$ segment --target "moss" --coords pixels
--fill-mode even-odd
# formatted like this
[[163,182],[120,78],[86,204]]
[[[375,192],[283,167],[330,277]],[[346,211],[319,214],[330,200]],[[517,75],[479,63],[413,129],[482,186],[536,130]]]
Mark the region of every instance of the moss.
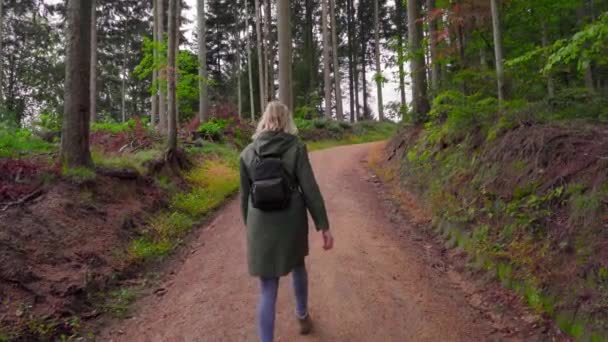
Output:
[[94,170],[86,167],[69,167],[65,166],[62,168],[61,175],[77,183],[84,183],[96,180],[96,174]]
[[173,245],[171,241],[164,239],[157,241],[155,241],[148,237],[144,237],[136,239],[132,242],[128,250],[129,259],[133,262],[144,262],[152,260],[164,258],[166,256],[171,252]]

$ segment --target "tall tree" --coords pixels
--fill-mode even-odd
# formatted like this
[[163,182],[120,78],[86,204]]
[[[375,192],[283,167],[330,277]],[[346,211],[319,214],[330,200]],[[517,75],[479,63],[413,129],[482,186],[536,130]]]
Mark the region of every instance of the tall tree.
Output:
[[339,56],[337,33],[337,21],[335,7],[335,0],[329,0],[330,7],[330,11],[332,38],[332,53],[333,57],[334,79],[334,89],[336,105],[336,119],[340,121],[344,119],[342,98],[341,87],[341,78],[340,71]]
[[168,149],[169,153],[177,150],[177,110],[176,87],[176,80],[177,76],[176,69],[176,58],[178,46],[179,35],[178,18],[180,14],[180,0],[169,0],[169,13],[168,30],[167,75],[168,103]]
[[3,85],[2,81],[3,79],[2,74],[3,70],[2,67],[4,62],[3,59],[2,50],[3,52],[2,46],[2,42],[4,37],[3,35],[3,31],[4,17],[3,13],[4,5],[4,0],[0,0],[0,106],[4,106]]
[[375,36],[375,51],[376,73],[375,77],[377,86],[377,96],[378,110],[379,120],[383,121],[384,119],[383,100],[382,95],[382,87],[383,79],[381,66],[380,59],[380,31],[379,8],[379,0],[374,0],[374,16],[375,28],[374,32]]
[[430,57],[429,55],[430,63],[430,87],[432,90],[433,95],[438,91],[440,84],[440,66],[438,62],[437,35],[437,16],[435,13],[435,0],[426,0],[427,14],[427,18],[429,33]]
[[252,64],[251,51],[251,40],[249,23],[248,2],[249,1],[245,0],[245,37],[247,42],[246,46],[247,52],[248,76],[249,80],[249,93],[251,117],[251,121],[254,122],[255,120],[255,106],[253,86]]
[[90,121],[95,123],[97,114],[96,108],[97,96],[97,15],[96,0],[92,0],[91,7],[91,43],[90,47],[91,51],[91,57],[90,80]]
[[127,14],[124,21],[123,44],[123,56],[122,60],[121,81],[121,112],[122,122],[126,122],[126,82],[128,78],[127,55],[129,50],[128,37],[128,16],[129,10],[127,4]]
[[272,27],[272,0],[266,0],[265,4],[266,20],[266,47],[265,51],[266,55],[267,81],[267,98],[270,100],[275,97],[274,66],[275,57],[274,54],[274,41]]
[[199,118],[201,122],[206,121],[208,116],[208,100],[206,80],[207,76],[207,68],[206,63],[207,59],[206,42],[206,29],[205,6],[205,0],[197,0],[197,13],[198,35],[198,50],[199,72]]
[[159,74],[157,66],[159,57],[157,45],[159,41],[158,36],[158,13],[157,9],[159,0],[153,0],[153,41],[154,45],[153,58],[153,69],[152,73],[153,77],[152,84],[153,88],[151,96],[151,111],[150,126],[155,127],[158,116],[158,109],[159,105],[158,102],[159,98],[158,93],[158,76]]
[[429,111],[430,107],[427,95],[427,89],[426,72],[424,50],[422,46],[422,25],[419,20],[421,7],[420,0],[407,0],[408,28],[409,45],[411,58],[410,62],[412,83],[412,107],[414,118],[414,122],[419,123],[424,122]]
[[290,0],[278,0],[277,13],[278,20],[277,25],[279,49],[279,100],[286,105],[287,105],[290,110],[293,110],[293,100],[291,76],[291,65],[292,61],[290,19]]
[[90,166],[92,162],[89,147],[90,94],[91,41],[91,14],[92,0],[82,0],[80,1],[68,1],[67,8],[67,19],[65,72],[64,109],[61,145],[61,159],[68,167]]
[[325,116],[331,118],[332,116],[331,88],[331,79],[330,42],[330,36],[328,26],[328,0],[322,0],[322,17],[321,22],[322,26],[323,48],[323,69],[324,77],[325,111]]
[[[158,91],[158,98],[159,96],[158,105],[158,131],[162,134],[167,134],[167,113],[166,94],[162,86],[159,86]],[[165,41],[164,19],[166,12],[164,6],[164,0],[157,0],[157,15],[158,19],[157,36],[160,44]],[[166,72],[161,71],[159,74],[159,85],[161,81],[166,81]],[[162,74],[165,77],[161,77]]]
[[261,11],[260,7],[259,0],[254,0],[255,10],[256,37],[257,45],[258,78],[259,84],[260,106],[261,112],[265,111],[264,110],[266,100],[265,89],[266,85],[265,80],[265,70],[263,54],[264,47],[263,44],[261,15]]
[[405,59],[404,52],[404,46],[403,39],[405,35],[404,22],[404,15],[403,0],[397,0],[396,3],[395,13],[395,17],[397,32],[397,55],[399,86],[400,94],[401,106],[407,106],[407,101],[405,87],[405,76],[404,63]]
[[505,91],[504,68],[503,52],[502,39],[502,34],[500,24],[500,18],[499,13],[498,0],[490,0],[491,4],[492,20],[495,54],[495,65],[497,77],[498,97],[500,104],[505,100]]
[[241,47],[240,38],[240,29],[239,31],[240,23],[240,13],[241,11],[237,0],[237,6],[234,7],[235,13],[236,24],[234,27],[234,39],[233,37],[235,59],[237,68],[237,93],[238,115],[239,119],[242,119],[242,100],[241,77],[241,52],[240,45]]
[[353,0],[347,0],[347,24],[348,46],[348,55],[349,77],[349,93],[350,115],[350,122],[353,123],[355,122],[356,113],[355,110],[358,109],[358,102],[355,107],[355,92],[357,91],[355,88],[355,76],[354,53],[354,47],[353,40],[355,39],[353,26],[354,22],[353,18],[354,14]]

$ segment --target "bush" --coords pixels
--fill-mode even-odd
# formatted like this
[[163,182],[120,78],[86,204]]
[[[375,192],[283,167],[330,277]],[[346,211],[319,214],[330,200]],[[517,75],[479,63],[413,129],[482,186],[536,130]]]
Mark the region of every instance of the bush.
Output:
[[0,157],[16,158],[27,154],[48,153],[53,150],[53,145],[46,142],[32,134],[29,130],[21,129],[14,130],[0,124]]
[[229,121],[225,119],[212,118],[207,121],[201,124],[198,129],[198,133],[203,137],[203,139],[214,141],[221,141],[226,127],[229,123]]
[[128,121],[123,123],[119,123],[112,120],[107,121],[103,122],[96,122],[91,125],[91,132],[106,132],[114,134],[124,133],[132,131],[135,127],[136,123],[136,119],[131,119]]

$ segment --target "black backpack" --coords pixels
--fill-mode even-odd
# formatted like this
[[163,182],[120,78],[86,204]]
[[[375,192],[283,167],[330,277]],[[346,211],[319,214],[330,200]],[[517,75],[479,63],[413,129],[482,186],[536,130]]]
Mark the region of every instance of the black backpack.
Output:
[[282,162],[281,156],[273,155],[262,157],[256,153],[256,159],[254,163],[253,169],[251,193],[253,207],[265,211],[273,211],[282,210],[288,208],[291,197],[296,188],[295,183]]

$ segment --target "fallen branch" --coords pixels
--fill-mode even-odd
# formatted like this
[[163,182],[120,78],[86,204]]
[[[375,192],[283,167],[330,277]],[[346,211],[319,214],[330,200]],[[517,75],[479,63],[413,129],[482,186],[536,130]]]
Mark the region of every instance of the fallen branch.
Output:
[[9,209],[10,207],[14,206],[18,206],[23,204],[41,195],[43,191],[41,190],[43,189],[38,189],[33,192],[27,195],[16,201],[7,203],[0,211],[5,211]]

